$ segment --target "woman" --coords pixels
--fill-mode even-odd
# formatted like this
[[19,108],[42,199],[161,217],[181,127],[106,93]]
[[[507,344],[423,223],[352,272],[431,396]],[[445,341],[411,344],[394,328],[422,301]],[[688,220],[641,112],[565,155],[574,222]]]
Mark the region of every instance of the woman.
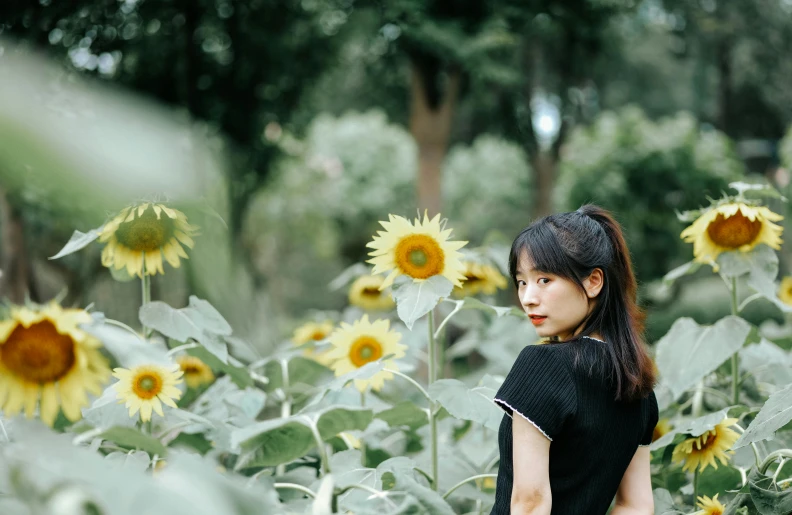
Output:
[[506,412],[499,430],[500,461],[493,514],[605,515],[615,497],[612,515],[653,514],[649,446],[658,417],[654,368],[642,340],[643,317],[636,303],[636,281],[620,226],[606,210],[589,204],[574,212],[556,214],[540,219],[521,232],[513,242],[509,259],[510,271],[522,305],[540,337],[551,340],[545,345],[530,345],[523,349],[494,399]]

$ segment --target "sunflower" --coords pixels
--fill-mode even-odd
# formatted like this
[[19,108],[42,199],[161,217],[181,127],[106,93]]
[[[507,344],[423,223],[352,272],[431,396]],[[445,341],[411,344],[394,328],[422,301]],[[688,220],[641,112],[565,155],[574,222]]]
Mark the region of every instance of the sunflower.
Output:
[[787,276],[782,279],[779,289],[778,294],[779,299],[786,304],[792,305],[792,276]]
[[[398,343],[402,336],[399,332],[390,330],[390,321],[383,319],[369,322],[368,315],[364,315],[361,319],[351,324],[344,323],[329,336],[332,347],[327,356],[334,361],[332,367],[337,377],[341,376],[387,355],[393,354],[392,359],[385,360],[385,366],[394,369],[398,368],[393,360],[404,357],[407,346]],[[381,371],[368,379],[355,380],[355,386],[363,393],[369,386],[376,391],[381,390],[385,380],[392,379],[392,373]]]
[[654,429],[652,438],[652,442],[657,440],[666,434],[671,431],[672,427],[668,419],[664,418],[659,420]]
[[688,438],[677,445],[674,449],[672,456],[674,462],[686,461],[683,470],[694,471],[698,465],[701,472],[710,464],[717,470],[716,457],[724,466],[734,452],[730,450],[739,437],[738,433],[728,428],[739,421],[734,418],[725,418],[711,430],[697,437]]
[[[321,323],[311,322],[306,323],[296,329],[293,334],[291,341],[296,346],[301,346],[307,343],[312,342],[316,343],[324,340],[329,337],[334,328],[332,321],[326,321]],[[303,350],[303,355],[318,362],[323,365],[330,366],[331,360],[328,359],[329,350],[317,351],[315,347],[310,347]]]
[[468,243],[464,241],[448,241],[452,229],[441,230],[439,213],[430,221],[426,212],[422,223],[417,217],[414,224],[402,216],[389,215],[389,222],[380,221],[385,230],[380,232],[366,246],[375,249],[368,254],[373,258],[366,262],[375,265],[372,274],[376,275],[391,271],[379,289],[389,288],[397,276],[406,275],[418,282],[437,275],[443,275],[456,286],[460,286],[464,278],[461,256],[458,250]]
[[184,378],[188,387],[195,389],[203,385],[208,384],[214,381],[215,377],[210,367],[200,359],[196,357],[187,355],[176,357],[176,361],[184,374]]
[[711,498],[707,496],[698,496],[698,507],[702,509],[693,515],[722,515],[727,508],[717,499],[719,494],[715,494],[715,496]]
[[461,286],[456,287],[453,292],[454,296],[458,298],[475,295],[482,292],[487,295],[494,295],[498,289],[503,289],[507,287],[507,282],[505,277],[494,266],[470,261],[464,261],[464,275],[465,279]]
[[748,252],[758,245],[764,243],[776,250],[780,250],[782,227],[771,222],[783,220],[783,217],[763,206],[751,206],[741,202],[730,202],[719,206],[710,208],[681,233],[681,238],[686,242],[694,244],[694,258],[698,263],[713,264],[720,253],[731,251]]
[[113,370],[113,375],[120,380],[113,385],[117,392],[119,403],[125,402],[131,418],[139,409],[142,422],[150,421],[153,409],[159,416],[164,416],[161,403],[176,408],[175,400],[180,399],[182,392],[175,386],[183,381],[179,378],[184,374],[178,365],[167,367],[159,365],[149,364],[135,367],[131,369],[117,368]]
[[0,408],[8,418],[14,416],[24,409],[27,418],[32,418],[40,399],[39,414],[42,421],[52,427],[60,407],[67,419],[74,422],[81,418],[81,407],[89,405],[86,391],[99,396],[110,375],[109,364],[100,351],[101,342],[77,327],[93,320],[86,311],[79,309],[64,309],[56,302],[33,308],[12,305],[9,318],[0,322]]
[[163,274],[163,257],[174,268],[180,267],[180,258],[188,258],[181,244],[190,248],[194,247],[193,236],[197,235],[198,228],[189,224],[184,213],[161,204],[148,202],[138,205],[128,206],[100,229],[99,241],[107,243],[102,253],[102,264],[106,267],[118,270],[125,268],[129,275],[136,275],[142,278],[144,273],[148,275]]
[[380,288],[384,282],[384,278],[380,276],[365,275],[357,278],[350,286],[348,295],[350,304],[367,310],[380,311],[389,310],[393,308],[395,304],[389,292],[383,292]]

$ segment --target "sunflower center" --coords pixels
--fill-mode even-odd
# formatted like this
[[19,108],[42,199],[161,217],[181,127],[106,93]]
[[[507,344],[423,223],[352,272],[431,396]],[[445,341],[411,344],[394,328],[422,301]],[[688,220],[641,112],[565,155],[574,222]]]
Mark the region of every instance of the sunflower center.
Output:
[[182,368],[183,372],[187,375],[192,375],[199,374],[201,373],[201,369],[194,365],[188,365]]
[[745,216],[738,210],[735,214],[727,218],[719,213],[715,219],[707,226],[707,232],[711,240],[718,245],[730,249],[737,249],[742,246],[753,242],[760,233],[762,226],[762,222],[756,218],[752,221]]
[[425,279],[442,273],[444,268],[444,252],[436,240],[428,235],[414,234],[400,240],[396,248],[396,264],[401,272],[415,279]]
[[28,381],[35,383],[49,383],[57,381],[67,374],[75,362],[75,343],[70,336],[60,334],[50,321],[45,320],[25,328],[19,324],[0,348],[0,360],[6,368],[16,375]]
[[350,361],[358,368],[359,368],[370,362],[375,361],[380,358],[383,354],[382,346],[378,340],[369,336],[361,336],[353,342],[350,348],[349,355]]
[[159,375],[148,372],[146,372],[137,376],[133,381],[133,390],[136,396],[145,400],[151,399],[161,392],[162,388],[162,379]]
[[162,212],[159,220],[154,212],[153,208],[149,207],[140,216],[131,221],[121,223],[115,233],[116,237],[120,244],[134,251],[154,251],[160,249],[175,235],[175,222]]
[[706,433],[700,437],[696,446],[699,452],[704,452],[709,450],[716,446],[718,435],[717,431],[713,430],[708,433]]
[[367,287],[362,290],[362,293],[361,291],[362,296],[376,298],[380,297],[382,292],[377,288],[375,287]]
[[326,333],[323,331],[316,331],[311,335],[311,339],[315,341],[319,341],[324,339],[326,337]]
[[475,275],[465,275],[465,280],[463,284],[469,284],[482,281],[483,279],[482,277]]

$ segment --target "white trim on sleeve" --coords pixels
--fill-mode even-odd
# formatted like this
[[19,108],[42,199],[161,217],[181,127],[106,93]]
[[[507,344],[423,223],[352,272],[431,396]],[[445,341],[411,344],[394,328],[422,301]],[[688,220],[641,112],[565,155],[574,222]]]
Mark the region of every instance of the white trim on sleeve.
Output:
[[523,414],[517,410],[501,399],[495,398],[494,402],[502,407],[504,406],[509,408],[512,412],[517,413],[523,418],[530,423],[545,436],[548,440],[552,442],[554,440],[546,434],[539,426]]
[[648,447],[652,444],[639,444],[638,447]]

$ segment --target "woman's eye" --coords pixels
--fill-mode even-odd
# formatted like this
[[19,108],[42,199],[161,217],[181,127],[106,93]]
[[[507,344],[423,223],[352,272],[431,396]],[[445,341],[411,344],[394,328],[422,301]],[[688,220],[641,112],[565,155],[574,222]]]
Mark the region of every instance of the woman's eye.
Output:
[[538,281],[542,284],[548,284],[550,281],[550,279],[548,278],[540,278]]
[[526,285],[525,281],[519,280],[517,283],[518,287],[520,287]]

